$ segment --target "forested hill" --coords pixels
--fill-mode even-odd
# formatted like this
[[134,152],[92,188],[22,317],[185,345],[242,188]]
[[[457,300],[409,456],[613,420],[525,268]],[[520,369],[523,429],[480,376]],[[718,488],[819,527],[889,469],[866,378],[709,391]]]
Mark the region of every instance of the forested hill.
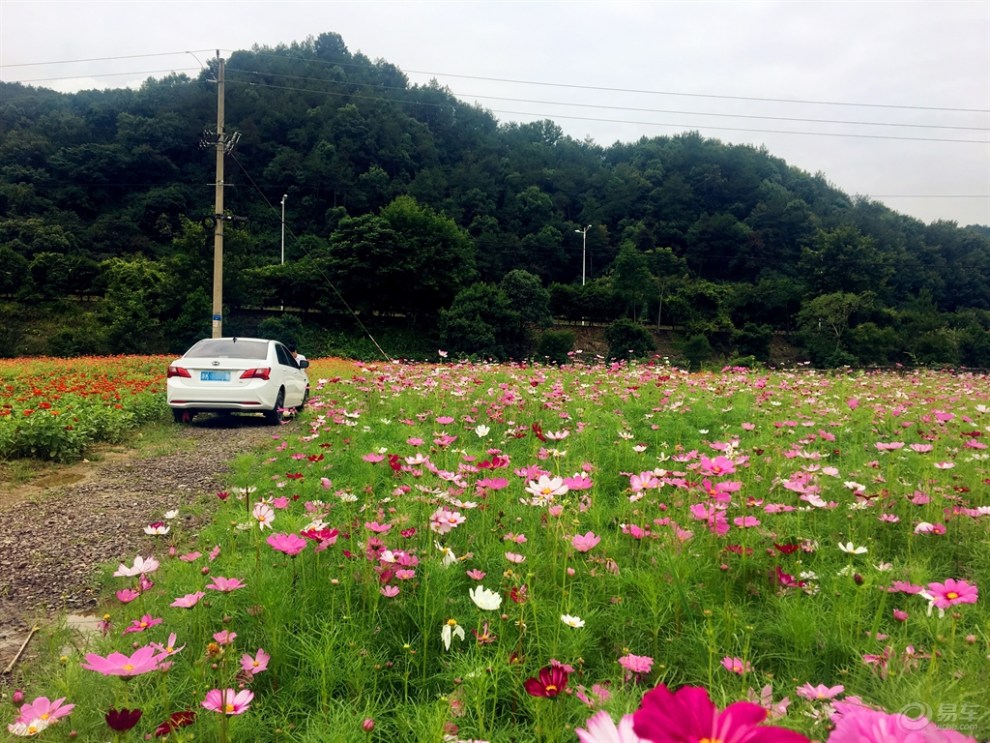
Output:
[[[691,132],[603,146],[566,137],[552,121],[501,125],[488,110],[460,102],[438,84],[412,85],[399,68],[349,51],[338,34],[326,33],[301,43],[233,53],[225,65],[225,134],[233,146],[225,161],[225,315],[232,330],[245,310],[284,305],[303,311],[308,324],[354,312],[368,323],[385,316],[405,318],[426,339],[469,354],[518,357],[532,353],[549,318],[599,321],[672,326],[703,353],[765,356],[772,334],[783,332],[815,363],[942,363],[990,366],[990,228],[939,222],[928,225],[832,187],[825,174],[810,175],[758,148],[725,144]],[[181,350],[190,340],[209,332],[217,94],[215,59],[196,80],[177,74],[130,89],[65,93],[0,83],[0,287],[6,317],[54,316],[71,303],[75,320],[54,338],[53,352]],[[0,353],[32,350],[23,327],[4,330]],[[281,265],[282,209],[285,213],[285,264]]]

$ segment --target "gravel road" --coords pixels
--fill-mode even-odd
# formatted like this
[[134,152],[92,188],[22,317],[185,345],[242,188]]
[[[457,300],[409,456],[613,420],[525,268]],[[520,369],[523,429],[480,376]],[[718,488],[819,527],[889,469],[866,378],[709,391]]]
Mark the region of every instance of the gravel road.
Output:
[[99,597],[94,580],[98,566],[108,561],[131,561],[136,554],[150,555],[161,544],[143,533],[143,528],[166,512],[222,489],[229,464],[238,454],[254,450],[280,433],[255,416],[200,416],[190,425],[174,427],[175,436],[188,438],[193,443],[172,454],[142,458],[135,452],[109,455],[101,461],[72,466],[70,478],[78,481],[49,487],[31,485],[19,488],[1,484],[0,500],[0,673],[5,669],[31,628],[63,613],[84,614],[95,610]]

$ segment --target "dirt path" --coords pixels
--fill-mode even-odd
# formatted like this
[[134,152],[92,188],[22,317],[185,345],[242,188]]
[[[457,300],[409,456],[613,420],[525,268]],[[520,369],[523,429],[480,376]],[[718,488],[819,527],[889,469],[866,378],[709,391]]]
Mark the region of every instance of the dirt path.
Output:
[[253,450],[280,433],[258,417],[203,417],[186,426],[175,426],[175,435],[182,438],[179,452],[143,458],[133,451],[111,453],[99,461],[62,468],[23,487],[0,486],[0,672],[6,667],[33,626],[62,612],[85,613],[95,609],[99,597],[94,582],[96,567],[107,561],[131,561],[137,553],[148,555],[161,544],[143,533],[144,526],[162,518],[163,513],[220,490],[229,464],[238,454]]

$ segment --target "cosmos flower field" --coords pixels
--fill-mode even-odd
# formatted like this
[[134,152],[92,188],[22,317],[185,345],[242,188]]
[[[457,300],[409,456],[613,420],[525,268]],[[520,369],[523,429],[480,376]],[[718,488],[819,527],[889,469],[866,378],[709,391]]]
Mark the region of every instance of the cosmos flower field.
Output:
[[[468,364],[335,366],[315,361],[311,403],[288,424],[274,429],[265,451],[236,461],[229,487],[203,504],[183,501],[147,527],[147,549],[140,554],[107,554],[102,634],[58,652],[31,675],[4,721],[12,735],[56,740],[337,741],[709,741],[984,741],[990,737],[990,616],[985,599],[990,573],[990,381],[985,376],[931,372],[821,374],[807,369],[689,374],[662,364],[543,367]],[[193,532],[183,515],[211,511],[211,524]]]

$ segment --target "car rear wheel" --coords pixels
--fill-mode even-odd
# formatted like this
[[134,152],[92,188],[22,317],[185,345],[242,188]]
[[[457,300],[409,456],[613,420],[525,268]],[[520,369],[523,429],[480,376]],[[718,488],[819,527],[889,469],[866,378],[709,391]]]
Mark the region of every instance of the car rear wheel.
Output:
[[271,411],[266,411],[265,416],[270,425],[277,425],[282,422],[284,415],[284,400],[285,394],[283,388],[280,388],[273,408]]

